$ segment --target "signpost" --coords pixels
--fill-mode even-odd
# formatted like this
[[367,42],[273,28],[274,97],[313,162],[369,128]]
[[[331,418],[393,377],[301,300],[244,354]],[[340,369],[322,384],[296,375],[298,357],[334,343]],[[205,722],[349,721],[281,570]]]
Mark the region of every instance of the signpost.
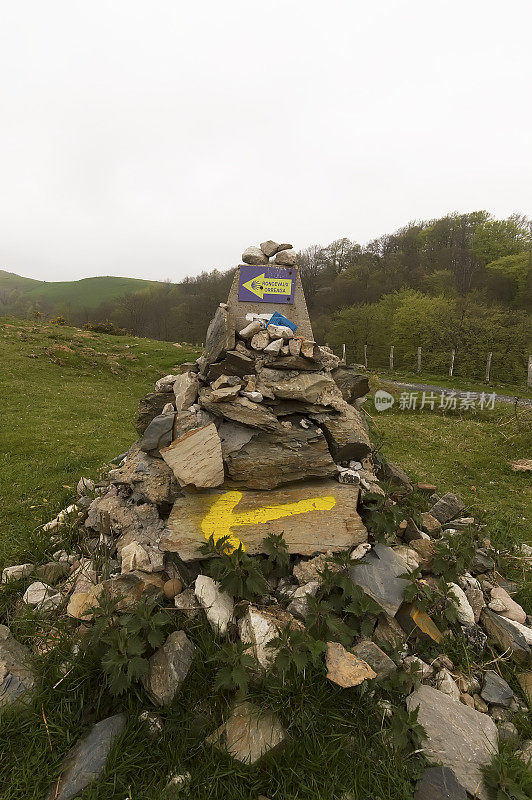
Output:
[[294,304],[296,269],[286,268],[242,265],[240,269],[238,301],[243,302],[249,301],[272,304]]

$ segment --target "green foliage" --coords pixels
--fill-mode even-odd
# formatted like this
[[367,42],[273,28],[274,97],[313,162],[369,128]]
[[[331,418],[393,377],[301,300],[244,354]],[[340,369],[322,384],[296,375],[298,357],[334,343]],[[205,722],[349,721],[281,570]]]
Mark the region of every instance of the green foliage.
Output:
[[401,577],[409,581],[403,592],[403,599],[409,603],[415,603],[421,610],[425,612],[438,624],[451,625],[457,622],[456,600],[445,579],[441,577],[436,587],[423,580],[420,568],[404,573]]
[[232,547],[229,536],[220,537],[215,543],[213,535],[199,549],[208,560],[205,567],[206,572],[214,579],[219,582],[222,590],[239,599],[253,600],[269,594],[269,586],[261,570],[261,563],[259,559],[248,556],[243,549],[240,543],[237,549]]
[[512,750],[510,746],[501,747],[499,751],[493,758],[491,764],[484,768],[484,778],[487,785],[491,789],[494,800],[529,800],[532,795],[532,770]]
[[257,673],[257,661],[247,652],[251,646],[240,642],[236,643],[227,642],[221,644],[217,654],[209,660],[218,666],[213,686],[214,691],[221,691],[236,692],[237,697],[241,699],[247,695],[249,683],[252,675]]
[[288,679],[292,679],[299,675],[304,677],[307,669],[311,666],[315,667],[321,662],[321,658],[326,649],[326,643],[312,638],[307,631],[287,628],[280,632],[278,637],[267,643],[267,647],[274,648],[276,652],[276,656],[274,664],[274,669]]
[[286,542],[282,534],[275,534],[271,533],[267,537],[263,539],[263,547],[267,557],[266,561],[263,564],[263,571],[267,578],[271,576],[278,578],[284,577],[290,573],[290,558]]
[[371,492],[366,492],[363,496],[359,504],[359,513],[366,527],[376,541],[386,543],[393,537],[401,520],[404,518],[404,513],[401,508],[390,503],[387,496]]
[[464,531],[463,533],[450,536],[434,542],[435,553],[432,563],[432,570],[435,575],[442,576],[447,581],[452,582],[456,582],[459,577],[469,570],[477,549],[475,542],[471,535],[471,532]]
[[121,597],[113,597],[104,592],[98,597],[98,603],[93,612],[94,624],[88,635],[88,639],[91,651],[95,653],[101,662],[102,669],[106,676],[111,693],[119,695],[128,690],[148,671],[148,660],[153,651],[163,643],[170,620],[167,614],[160,610],[155,600],[139,601],[131,613],[117,614]]
[[395,707],[393,711],[387,731],[388,735],[387,739],[397,753],[402,754],[418,749],[426,738],[426,733],[423,727],[418,721],[418,707],[412,711],[408,711],[402,707]]

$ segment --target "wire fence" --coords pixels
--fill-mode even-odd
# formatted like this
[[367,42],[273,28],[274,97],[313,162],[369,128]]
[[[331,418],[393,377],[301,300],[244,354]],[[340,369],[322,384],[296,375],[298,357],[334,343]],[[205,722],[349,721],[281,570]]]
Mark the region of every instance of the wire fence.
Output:
[[[345,349],[345,359],[347,364],[360,364],[371,370],[415,374],[432,374],[444,377],[466,378],[471,380],[498,383],[508,383],[525,388],[532,388],[532,355],[525,359],[515,359],[510,363],[508,355],[487,350],[482,356],[457,349],[441,350],[434,350],[418,347],[415,351],[400,346],[354,345],[346,344]],[[344,345],[337,354],[344,357]]]

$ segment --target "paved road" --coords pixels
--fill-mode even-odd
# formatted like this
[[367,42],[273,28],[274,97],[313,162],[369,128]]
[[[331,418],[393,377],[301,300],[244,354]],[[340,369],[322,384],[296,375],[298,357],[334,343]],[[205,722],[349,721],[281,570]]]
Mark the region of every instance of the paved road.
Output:
[[[468,394],[464,391],[454,390],[444,387],[427,384],[408,383],[389,380],[380,378],[382,383],[392,385],[409,390],[431,392],[449,394],[453,391],[456,391],[457,397],[464,397]],[[496,401],[513,405],[515,402],[515,396],[502,395],[496,394]],[[518,403],[519,407],[529,408],[532,409],[532,399],[523,398],[519,398]],[[485,394],[490,394],[488,388]],[[474,394],[479,394],[479,391]]]

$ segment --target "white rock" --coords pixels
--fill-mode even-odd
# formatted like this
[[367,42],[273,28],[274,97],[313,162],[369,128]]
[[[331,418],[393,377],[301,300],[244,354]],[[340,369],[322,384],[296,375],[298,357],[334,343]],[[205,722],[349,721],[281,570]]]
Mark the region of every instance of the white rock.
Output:
[[421,659],[415,655],[411,655],[404,658],[403,663],[408,667],[414,667],[417,673],[420,677],[422,682],[428,679],[434,675],[434,668],[426,663]]
[[253,402],[258,403],[262,402],[264,396],[260,392],[256,391],[242,391],[240,394]]
[[357,461],[350,461],[349,464],[349,468],[358,471],[363,468],[361,462]]
[[78,496],[90,494],[94,491],[95,486],[93,481],[89,478],[81,477],[78,482],[76,491]]
[[450,592],[456,600],[457,614],[459,622],[464,625],[474,625],[475,623],[474,612],[463,590],[455,583],[448,583]]
[[167,392],[172,391],[174,383],[178,379],[178,375],[169,374],[169,375],[163,377],[156,381],[155,386],[155,391],[159,393]]
[[31,584],[26,590],[23,596],[23,602],[33,607],[42,605],[41,604],[46,600],[56,594],[55,590],[41,582],[38,581]]
[[397,555],[404,561],[406,569],[412,571],[418,568],[420,563],[420,558],[417,552],[411,548],[407,546],[397,546],[392,548]]
[[54,519],[47,523],[43,527],[43,531],[48,532],[55,530],[59,527],[67,522],[71,515],[72,515],[78,511],[78,505],[73,504],[59,512],[59,513]]
[[276,339],[270,342],[264,349],[264,353],[274,354],[278,354],[283,346],[283,338],[279,339]]
[[287,341],[294,337],[294,332],[288,326],[271,324],[266,327],[272,339],[282,338],[285,341]]
[[360,485],[360,476],[358,472],[354,470],[348,469],[343,469],[339,475],[338,479],[340,483],[344,484],[353,485]]
[[270,340],[269,335],[266,330],[262,330],[257,333],[251,338],[251,342],[250,344],[252,349],[258,351],[263,351],[269,344]]
[[121,573],[124,574],[138,570],[144,572],[152,572],[153,570],[148,552],[136,540],[122,547],[121,554]]
[[358,560],[364,557],[369,550],[371,550],[372,546],[370,543],[362,543],[353,549],[350,554],[350,560]]
[[276,649],[268,645],[279,636],[279,629],[284,626],[281,621],[268,612],[249,606],[244,616],[239,623],[239,634],[242,642],[251,645],[251,652],[262,669],[267,670],[273,663],[277,654]]
[[308,597],[316,595],[320,585],[320,581],[311,581],[297,588],[292,595],[292,600],[288,607],[288,611],[295,617],[304,621],[306,618],[308,611]]
[[34,608],[34,612],[50,612],[60,607],[64,600],[63,596],[59,593],[57,593],[43,600],[41,604]]
[[532,628],[525,625],[514,620],[507,618],[508,623],[515,627],[523,636],[529,645],[532,646]]
[[167,403],[163,408],[161,413],[164,415],[169,414],[171,414],[175,412],[175,408],[173,404],[171,403]]
[[34,565],[30,563],[25,563],[27,564],[15,565],[4,568],[2,572],[1,583],[5,583],[27,577],[31,573],[34,568]]
[[261,321],[257,319],[252,321],[243,329],[239,332],[239,336],[245,340],[250,339],[257,333],[262,329],[262,325]]
[[213,630],[221,635],[226,635],[228,624],[233,618],[234,605],[233,598],[219,588],[219,584],[210,577],[204,575],[200,575],[196,578],[194,590],[196,597],[206,612],[206,616]]
[[460,702],[460,691],[451,674],[446,668],[442,668],[435,676],[435,682],[436,686],[439,690],[450,697],[455,701]]

